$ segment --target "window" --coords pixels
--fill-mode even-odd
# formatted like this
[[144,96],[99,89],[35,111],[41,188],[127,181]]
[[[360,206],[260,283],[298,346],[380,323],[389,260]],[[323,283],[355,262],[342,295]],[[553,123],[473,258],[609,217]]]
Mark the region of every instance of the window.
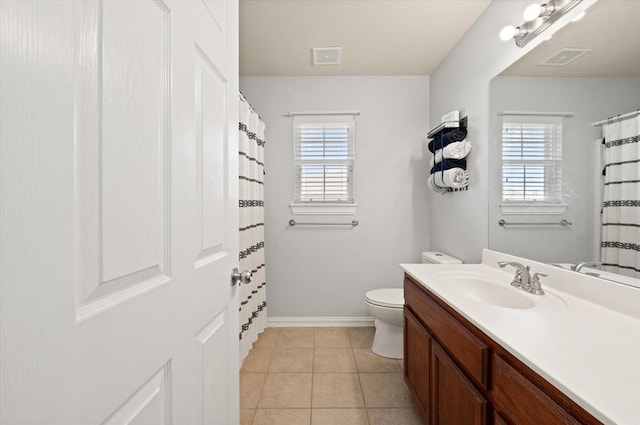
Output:
[[562,195],[561,186],[562,134],[562,118],[557,116],[544,116],[504,115],[502,129],[502,201],[506,203],[537,203],[557,204],[561,202]]
[[294,163],[295,167],[294,186],[294,203],[321,204],[354,204],[353,183],[354,148],[354,121],[353,116],[310,116],[306,115],[294,117]]

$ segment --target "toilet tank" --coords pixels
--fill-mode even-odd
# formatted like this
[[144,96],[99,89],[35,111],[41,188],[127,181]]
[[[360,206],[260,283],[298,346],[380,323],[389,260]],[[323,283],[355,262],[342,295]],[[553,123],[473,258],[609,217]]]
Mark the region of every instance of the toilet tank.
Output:
[[463,262],[459,259],[443,253],[434,251],[429,251],[427,252],[422,252],[422,263],[441,264],[462,264]]

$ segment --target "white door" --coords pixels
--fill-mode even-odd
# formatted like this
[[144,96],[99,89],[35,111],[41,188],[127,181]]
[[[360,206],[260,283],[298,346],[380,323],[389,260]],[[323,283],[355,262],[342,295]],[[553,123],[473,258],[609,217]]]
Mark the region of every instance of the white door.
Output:
[[238,289],[230,285],[230,271],[238,262],[237,132],[238,48],[238,7],[235,1],[191,0],[1,1],[0,6],[0,128],[1,154],[0,424],[234,424],[238,422]]

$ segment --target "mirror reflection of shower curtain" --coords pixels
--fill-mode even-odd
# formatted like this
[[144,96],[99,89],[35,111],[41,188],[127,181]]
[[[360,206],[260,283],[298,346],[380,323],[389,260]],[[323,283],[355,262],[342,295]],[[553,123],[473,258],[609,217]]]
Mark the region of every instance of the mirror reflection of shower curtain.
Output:
[[604,151],[603,155],[605,168],[604,175],[604,191],[602,209],[601,261],[605,270],[629,276],[640,278],[640,115],[632,114],[629,118],[603,125]]
[[239,270],[252,270],[253,276],[251,283],[240,286],[240,327],[239,331],[240,345],[240,360],[244,359],[258,336],[266,326],[266,289],[264,243],[264,137],[265,124],[246,101],[240,95],[239,152],[239,231],[240,237]]

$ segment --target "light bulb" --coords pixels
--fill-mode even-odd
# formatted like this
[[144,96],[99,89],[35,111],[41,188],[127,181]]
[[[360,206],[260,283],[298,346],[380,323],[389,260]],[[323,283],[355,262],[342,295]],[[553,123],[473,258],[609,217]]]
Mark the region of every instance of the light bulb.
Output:
[[576,22],[582,19],[586,14],[586,13],[587,12],[583,11],[580,13],[575,17],[570,21],[572,22]]
[[523,19],[528,22],[532,21],[538,18],[539,17],[542,10],[542,6],[538,4],[531,4],[524,10],[523,15]]
[[517,33],[517,28],[511,25],[508,25],[503,28],[500,32],[499,36],[502,41],[508,41],[514,37]]

